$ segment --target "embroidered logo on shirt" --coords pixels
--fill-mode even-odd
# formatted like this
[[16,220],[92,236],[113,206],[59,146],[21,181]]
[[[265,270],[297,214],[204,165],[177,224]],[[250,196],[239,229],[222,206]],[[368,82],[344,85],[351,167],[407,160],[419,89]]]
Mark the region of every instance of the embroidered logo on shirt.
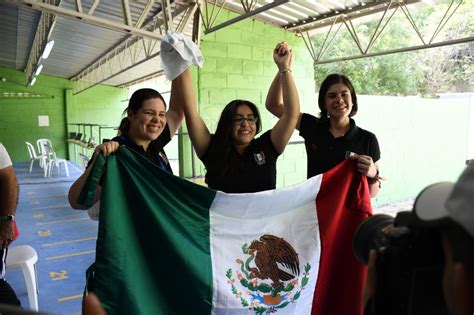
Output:
[[259,152],[261,153],[256,153],[254,154],[254,158],[257,164],[257,165],[261,165],[265,164],[265,156],[263,151]]
[[169,162],[166,156],[161,152],[159,152],[159,155],[161,159],[165,164],[169,164]]

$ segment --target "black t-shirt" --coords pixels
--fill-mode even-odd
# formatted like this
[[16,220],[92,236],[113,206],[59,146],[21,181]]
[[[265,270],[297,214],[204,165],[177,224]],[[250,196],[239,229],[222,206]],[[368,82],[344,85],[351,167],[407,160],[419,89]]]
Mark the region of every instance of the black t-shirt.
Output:
[[201,159],[206,167],[207,171],[206,176],[206,182],[210,188],[228,193],[247,193],[275,189],[276,185],[276,162],[279,155],[271,141],[271,130],[266,132],[257,139],[253,139],[243,154],[241,156],[232,145],[232,148],[226,159],[223,146],[217,143],[215,136],[212,135],[210,144],[208,149]]
[[329,120],[323,120],[308,114],[303,114],[300,123],[300,134],[305,140],[305,144],[307,156],[307,178],[326,172],[341,162],[345,160],[346,151],[350,151],[360,155],[366,155],[371,156],[374,162],[380,160],[380,151],[378,142],[376,136],[372,133],[356,126],[355,121],[350,118],[350,129],[343,137],[334,138],[329,129]]

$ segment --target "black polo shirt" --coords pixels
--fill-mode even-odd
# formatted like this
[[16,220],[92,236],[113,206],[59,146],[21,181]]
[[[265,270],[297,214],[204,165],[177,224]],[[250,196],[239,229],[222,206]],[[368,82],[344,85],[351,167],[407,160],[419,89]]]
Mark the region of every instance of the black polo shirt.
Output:
[[210,188],[228,193],[244,193],[257,192],[276,188],[276,162],[279,155],[271,141],[271,129],[257,139],[253,139],[243,154],[241,155],[232,147],[226,158],[225,149],[221,144],[217,143],[214,135],[212,135],[210,144],[208,149],[201,159],[207,169],[206,178],[206,182]]
[[138,145],[126,136],[125,135],[116,137],[111,140],[116,141],[121,145],[125,145],[130,148],[142,155],[151,161],[162,169],[167,171],[173,173],[168,159],[164,150],[164,146],[169,143],[171,139],[170,130],[167,124],[163,130],[163,131],[158,138],[152,141],[148,147],[147,151],[144,150],[143,146]]
[[355,121],[350,118],[350,129],[343,137],[334,138],[329,129],[329,120],[323,120],[308,114],[303,114],[300,123],[300,136],[304,138],[305,142],[307,157],[307,178],[326,172],[341,162],[345,160],[346,151],[350,151],[360,155],[366,155],[371,156],[374,162],[380,160],[380,151],[378,142],[376,136],[372,133],[356,126]]
[[[116,141],[121,145],[125,145],[130,148],[142,155],[151,161],[163,170],[167,171],[173,174],[171,167],[163,147],[171,141],[171,134],[170,129],[167,124],[161,134],[154,140],[150,144],[146,152],[141,145],[138,145],[126,136],[119,136],[112,139],[111,141]],[[92,161],[94,156],[93,155],[86,167],[88,167]]]

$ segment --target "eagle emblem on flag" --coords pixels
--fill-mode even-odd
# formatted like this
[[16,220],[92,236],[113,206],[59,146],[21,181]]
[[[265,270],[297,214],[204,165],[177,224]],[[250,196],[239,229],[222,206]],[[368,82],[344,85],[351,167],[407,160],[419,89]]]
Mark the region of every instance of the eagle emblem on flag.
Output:
[[242,252],[249,257],[244,259],[236,258],[236,262],[240,267],[236,270],[228,269],[226,273],[227,281],[231,288],[232,293],[240,300],[243,307],[247,307],[254,310],[258,314],[267,314],[274,313],[291,303],[296,301],[300,297],[302,289],[306,286],[309,280],[309,272],[311,268],[310,264],[306,263],[303,274],[300,275],[300,265],[297,253],[291,245],[285,239],[272,235],[266,234],[261,236],[258,240],[253,240],[250,245],[246,244],[242,245]]

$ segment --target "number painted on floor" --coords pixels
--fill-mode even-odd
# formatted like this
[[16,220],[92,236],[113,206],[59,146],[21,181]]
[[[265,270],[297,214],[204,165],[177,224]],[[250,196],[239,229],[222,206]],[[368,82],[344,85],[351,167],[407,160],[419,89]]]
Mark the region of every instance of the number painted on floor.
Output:
[[38,201],[31,201],[30,204],[35,205],[40,204],[40,202]]
[[38,231],[38,235],[41,237],[45,237],[53,235],[52,234],[51,230],[47,229],[49,230],[40,230]]
[[37,214],[33,216],[33,217],[37,219],[42,218],[46,217],[45,216],[44,214],[40,213],[41,214]]
[[51,280],[55,281],[56,280],[61,280],[69,278],[67,275],[67,271],[66,270],[62,270],[58,272],[50,272],[50,276]]

